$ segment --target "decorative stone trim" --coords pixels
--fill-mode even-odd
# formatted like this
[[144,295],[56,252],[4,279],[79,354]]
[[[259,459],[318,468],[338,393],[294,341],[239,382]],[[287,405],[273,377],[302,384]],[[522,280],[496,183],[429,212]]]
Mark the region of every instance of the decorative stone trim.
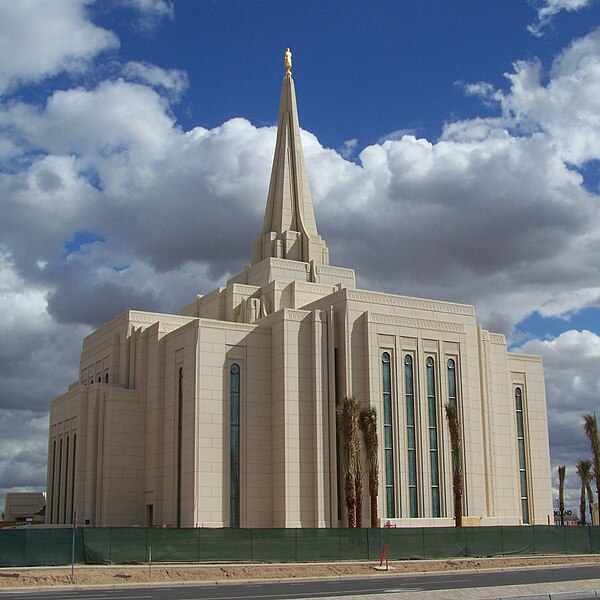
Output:
[[408,308],[450,313],[474,317],[474,307],[469,305],[457,304],[411,297],[407,297],[369,291],[348,289],[347,294],[348,300],[352,300]]
[[331,276],[354,277],[355,274],[353,269],[320,265],[319,264],[317,268],[319,274]]
[[233,283],[233,292],[235,293],[251,295],[262,288],[258,286],[253,286],[245,284]]
[[201,328],[210,328],[228,330],[244,332],[251,332],[257,330],[257,325],[248,324],[242,323],[237,323],[226,321],[222,321],[200,318],[202,319],[198,319],[198,326]]
[[390,325],[402,327],[408,327],[428,330],[452,332],[464,334],[465,330],[462,324],[452,323],[441,321],[426,320],[422,319],[407,317],[397,317],[375,313],[369,313],[370,316],[369,321],[373,323]]
[[294,321],[301,321],[311,314],[310,311],[290,309],[285,308],[284,311],[284,319]]
[[500,344],[506,344],[506,340],[504,335],[502,334],[494,333],[490,333],[489,335],[489,339],[491,343]]

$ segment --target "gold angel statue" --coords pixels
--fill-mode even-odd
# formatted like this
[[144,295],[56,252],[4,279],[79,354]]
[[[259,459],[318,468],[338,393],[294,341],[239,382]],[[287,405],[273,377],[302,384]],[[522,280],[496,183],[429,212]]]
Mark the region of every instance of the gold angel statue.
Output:
[[286,48],[284,59],[284,65],[287,71],[287,73],[291,73],[292,63],[292,53],[290,49]]

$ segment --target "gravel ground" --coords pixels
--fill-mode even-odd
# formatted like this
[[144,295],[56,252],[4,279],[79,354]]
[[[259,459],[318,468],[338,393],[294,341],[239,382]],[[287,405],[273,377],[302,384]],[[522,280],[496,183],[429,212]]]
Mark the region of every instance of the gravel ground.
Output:
[[[116,585],[131,583],[170,583],[247,580],[258,579],[278,579],[320,577],[331,577],[384,574],[375,568],[379,563],[359,563],[271,564],[216,565],[206,564],[115,566],[98,566],[76,565],[74,582],[71,578],[71,567],[35,568],[0,568],[0,588],[33,587],[75,584],[79,586]],[[507,568],[592,563],[600,563],[600,555],[585,555],[562,557],[533,557],[470,559],[395,561],[389,564],[394,569],[389,573],[442,572],[475,569],[503,569]]]

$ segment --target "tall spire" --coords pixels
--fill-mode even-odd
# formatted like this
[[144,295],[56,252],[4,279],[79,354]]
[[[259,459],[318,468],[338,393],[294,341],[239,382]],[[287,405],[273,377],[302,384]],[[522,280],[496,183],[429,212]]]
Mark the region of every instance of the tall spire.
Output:
[[301,142],[294,84],[291,72],[291,53],[288,47],[285,54],[284,63],[286,70],[282,85],[276,144],[263,226],[261,233],[254,243],[252,249],[252,265],[270,257],[275,257],[323,265],[328,265],[328,251],[325,243],[318,234]]

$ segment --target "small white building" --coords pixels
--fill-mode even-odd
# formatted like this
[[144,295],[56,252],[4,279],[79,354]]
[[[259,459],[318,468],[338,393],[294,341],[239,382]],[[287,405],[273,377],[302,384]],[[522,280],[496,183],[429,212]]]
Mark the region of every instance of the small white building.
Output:
[[[357,289],[354,270],[330,266],[326,242],[318,235],[301,143],[293,78],[288,70],[283,80],[276,146],[263,228],[252,247],[250,267],[209,294],[197,297],[177,315],[128,310],[84,339],[79,380],[52,402],[49,431],[47,524],[71,523],[74,508],[80,523],[94,526],[165,525],[188,527],[336,527],[345,525],[344,489],[335,407],[345,395],[354,395],[361,404],[376,406],[379,419],[379,482],[378,511],[381,523],[405,526],[453,525],[451,456],[444,403],[457,402],[463,443],[464,483],[464,513],[472,525],[545,524],[553,517],[545,391],[540,357],[508,353],[504,336],[486,331],[477,324],[473,306]],[[365,493],[363,514],[369,515],[369,494]]]

